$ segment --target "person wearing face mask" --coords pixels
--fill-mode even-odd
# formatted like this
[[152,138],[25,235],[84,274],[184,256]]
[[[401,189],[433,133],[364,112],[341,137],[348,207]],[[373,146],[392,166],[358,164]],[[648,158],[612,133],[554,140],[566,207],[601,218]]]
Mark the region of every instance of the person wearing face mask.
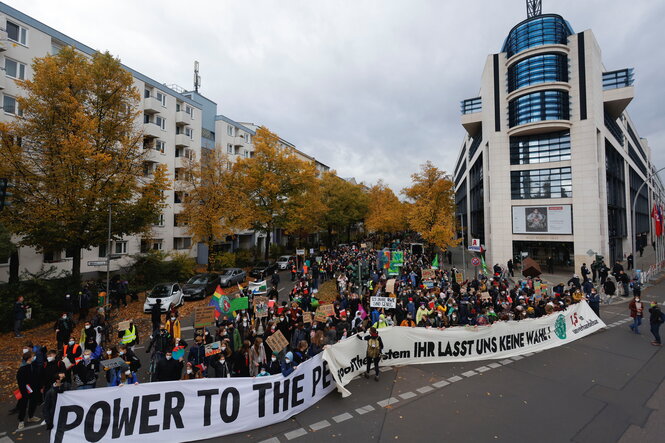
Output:
[[177,318],[175,314],[171,314],[171,315],[168,319],[165,324],[166,329],[170,335],[174,339],[181,339],[181,327],[179,319]]
[[81,360],[82,356],[82,350],[81,346],[77,343],[73,337],[68,337],[65,344],[62,349],[63,356],[67,358],[72,365],[76,363]]
[[208,359],[205,355],[205,344],[201,336],[197,336],[196,339],[195,344],[190,348],[187,360],[187,362],[193,366],[198,366],[204,368],[208,365]]
[[58,350],[62,350],[64,345],[72,334],[75,326],[74,322],[65,311],[61,316],[55,323],[53,328],[56,334],[57,348]]
[[73,371],[74,377],[74,384],[78,386],[77,390],[92,389],[96,387],[97,379],[97,374],[99,371],[99,361],[93,358],[91,351],[87,350],[83,352],[83,359],[78,362],[74,367]]
[[45,387],[44,402],[42,411],[46,425],[46,429],[50,431],[53,427],[53,423],[57,398],[58,395],[63,392],[69,390],[69,383],[66,382],[65,373],[63,372],[57,372]]
[[161,324],[158,330],[154,332],[150,342],[146,349],[146,353],[150,353],[151,349],[155,349],[154,350],[155,357],[161,359],[167,350],[172,350],[174,346],[174,342],[172,338],[169,333],[168,333],[164,324]]
[[130,370],[126,365],[121,368],[121,375],[119,379],[120,381],[119,386],[134,385],[138,385],[139,383],[137,375]]
[[95,329],[94,329],[89,321],[86,321],[81,331],[79,343],[84,349],[88,349],[94,352],[97,346],[97,334]]
[[46,355],[46,362],[43,363],[42,376],[42,382],[41,384],[44,388],[44,393],[45,393],[52,388],[52,382],[55,378],[57,374],[62,373],[64,374],[66,370],[64,363],[60,360],[56,358],[58,353],[54,350],[49,350]]
[[259,374],[261,366],[267,363],[266,354],[262,339],[257,337],[255,340],[254,344],[250,349],[250,369],[249,367],[250,376],[255,377]]
[[629,326],[632,331],[636,334],[640,334],[639,329],[641,322],[643,314],[643,305],[641,301],[639,296],[634,296],[633,300],[629,304],[630,315],[633,319],[633,323]]
[[231,374],[227,360],[227,356],[224,350],[223,352],[212,357],[210,364],[210,368],[208,372],[208,376],[214,378],[230,378]]
[[28,422],[38,422],[42,420],[38,417],[33,416],[37,406],[41,401],[41,395],[42,369],[41,365],[36,364],[36,356],[30,351],[23,354],[21,365],[17,372],[16,376],[18,387],[22,397],[17,403],[19,425],[18,430],[23,429],[26,412],[28,417]]
[[171,351],[167,351],[165,354],[165,358],[157,362],[155,374],[155,381],[174,381],[180,379],[183,366],[182,357],[178,360],[173,360]]
[[[110,368],[106,366],[99,364],[103,369],[106,378],[107,386],[117,386],[119,382],[120,374],[120,367]],[[101,359],[102,361],[107,360],[111,360],[119,356],[118,351],[114,348],[110,348],[104,351],[103,351]]]
[[282,375],[286,377],[287,376],[291,374],[294,370],[293,354],[291,352],[287,352],[283,359],[281,363],[281,371]]
[[118,348],[118,357],[123,358],[125,362],[129,365],[132,372],[137,373],[141,366],[140,360],[128,346],[121,343]]
[[197,379],[201,378],[201,372],[198,367],[194,366],[191,362],[186,363],[186,368],[181,380],[190,380]]
[[271,356],[270,360],[267,364],[267,371],[268,371],[270,375],[275,375],[281,373],[281,366],[279,361],[277,357],[278,352],[274,352]]

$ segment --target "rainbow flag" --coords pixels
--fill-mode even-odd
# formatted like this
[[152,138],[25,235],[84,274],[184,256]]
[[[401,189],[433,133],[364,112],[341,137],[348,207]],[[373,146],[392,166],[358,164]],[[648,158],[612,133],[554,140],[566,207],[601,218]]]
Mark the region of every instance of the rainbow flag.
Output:
[[209,303],[209,306],[215,306],[215,317],[219,318],[220,315],[225,314],[229,314],[231,311],[231,305],[228,297],[222,288],[218,285]]

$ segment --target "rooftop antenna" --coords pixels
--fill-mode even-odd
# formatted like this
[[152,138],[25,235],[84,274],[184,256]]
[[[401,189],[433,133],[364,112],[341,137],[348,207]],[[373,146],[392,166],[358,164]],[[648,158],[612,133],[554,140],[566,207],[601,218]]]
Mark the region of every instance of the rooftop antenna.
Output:
[[194,86],[195,92],[198,92],[199,88],[201,84],[201,78],[199,74],[199,62],[195,60],[194,65]]
[[542,15],[542,0],[526,0],[527,13],[527,17],[530,18]]

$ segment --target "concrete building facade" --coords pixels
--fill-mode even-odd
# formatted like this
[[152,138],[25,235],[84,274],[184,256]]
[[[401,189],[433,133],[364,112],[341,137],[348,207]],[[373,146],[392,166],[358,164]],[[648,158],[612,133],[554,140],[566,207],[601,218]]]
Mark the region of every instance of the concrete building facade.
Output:
[[[633,69],[608,70],[603,66],[601,48],[590,30],[575,33],[567,21],[555,14],[539,14],[521,22],[510,31],[499,53],[488,55],[482,74],[479,96],[462,101],[461,122],[466,132],[454,171],[458,217],[464,228],[465,243],[477,238],[484,246],[487,264],[499,263],[505,266],[507,260],[530,256],[544,267],[549,264],[562,271],[579,270],[582,263],[590,264],[596,254],[603,255],[608,264],[622,259],[631,251],[634,240],[638,246],[650,242],[651,223],[650,214],[655,194],[663,191],[651,160],[651,151],[646,139],[641,138],[626,109],[634,97]],[[636,222],[633,227],[631,208],[638,189],[646,181],[637,199]]]

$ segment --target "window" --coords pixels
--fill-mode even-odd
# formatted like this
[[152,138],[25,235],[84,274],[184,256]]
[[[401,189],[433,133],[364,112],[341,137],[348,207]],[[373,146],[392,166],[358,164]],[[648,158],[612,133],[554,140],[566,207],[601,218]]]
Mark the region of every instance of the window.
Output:
[[44,263],[47,263],[58,262],[62,261],[62,251],[45,250],[43,253],[43,259]]
[[524,95],[510,101],[509,106],[509,126],[512,127],[528,123],[549,120],[569,120],[570,114],[569,96],[566,91],[556,90],[547,90]]
[[233,154],[234,150],[233,149],[233,145],[231,144],[227,144],[227,153],[232,154]]
[[227,163],[227,170],[230,170],[228,171],[232,170],[232,164],[229,160]]
[[244,156],[245,158],[249,158],[250,156],[250,151],[246,150],[244,152]]
[[531,164],[569,160],[571,159],[571,152],[570,131],[563,131],[552,133],[539,135],[510,138],[510,162],[514,165]]
[[147,114],[144,113],[144,123],[151,123],[151,115]]
[[186,127],[185,130],[185,135],[189,137],[191,139],[193,139],[193,129]]
[[188,226],[188,222],[187,221],[183,216],[182,214],[174,214],[174,226],[177,227]]
[[568,82],[568,63],[567,56],[560,54],[542,54],[524,60],[510,66],[507,73],[508,81],[508,91],[511,92],[515,90],[527,86],[547,82]]
[[51,45],[51,55],[56,55],[63,49],[65,45],[63,43],[57,42],[52,40]]
[[12,78],[24,80],[25,79],[26,65],[22,63],[16,61],[5,57],[5,72],[7,76]]
[[181,110],[181,105],[180,103],[176,103],[176,112],[180,112]]
[[532,47],[549,44],[567,44],[567,37],[574,33],[570,25],[561,16],[551,14],[537,16],[518,25],[511,30],[505,42],[501,52],[506,52],[508,59],[516,54]]
[[185,112],[190,115],[193,116],[193,110],[191,106],[187,105],[185,105]]
[[159,140],[156,141],[155,149],[163,153],[165,152],[165,141]]
[[4,94],[3,101],[3,109],[6,114],[16,115],[21,116],[23,112],[18,108],[18,103],[15,98]]
[[233,126],[229,125],[227,127],[227,133],[229,136],[233,136]]
[[155,121],[153,122],[163,130],[165,130],[165,120],[164,118],[159,116],[155,116]]
[[65,251],[65,258],[73,258],[75,250],[72,248],[67,248]]
[[179,250],[185,249],[189,249],[191,246],[191,238],[189,237],[174,237],[174,249]]
[[114,247],[115,254],[127,254],[127,241],[116,241],[115,244],[115,249]]
[[562,168],[544,169],[516,171],[511,171],[511,195],[512,199],[564,198],[572,197],[572,175],[570,166]]
[[164,226],[165,219],[164,214],[159,214],[153,225],[156,226]]
[[27,45],[27,29],[17,24],[7,20],[6,25],[6,30],[8,35],[8,39],[14,41],[23,45]]
[[151,92],[148,88],[144,89],[144,98],[150,98],[151,96]]
[[141,240],[141,246],[140,244],[141,251],[142,253],[146,253],[150,250],[162,250],[163,248],[163,240],[161,239],[154,239],[149,241],[143,240]]
[[247,143],[251,143],[251,134],[246,134],[246,137]]
[[174,203],[182,203],[183,201],[184,196],[184,192],[180,191],[176,191],[175,193],[174,191]]
[[166,106],[166,95],[160,92],[157,92],[155,96],[157,100],[161,102],[162,106]]
[[107,256],[107,245],[105,244],[98,246],[98,257],[102,258],[106,258]]

